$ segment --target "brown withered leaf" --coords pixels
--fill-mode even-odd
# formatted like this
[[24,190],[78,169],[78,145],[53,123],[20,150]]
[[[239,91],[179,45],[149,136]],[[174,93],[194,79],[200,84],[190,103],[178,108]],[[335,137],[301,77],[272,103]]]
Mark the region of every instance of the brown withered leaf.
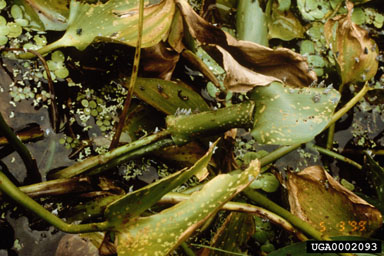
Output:
[[142,49],[142,53],[141,66],[142,70],[146,73],[146,76],[160,78],[166,80],[170,80],[175,67],[179,59],[179,54],[175,51],[165,46],[165,43],[162,42],[150,47]]
[[326,40],[330,47],[334,55],[337,62],[339,71],[343,84],[351,82],[357,82],[366,81],[372,78],[376,74],[378,67],[378,63],[377,59],[378,53],[378,48],[376,42],[370,38],[367,31],[352,22],[353,3],[347,1],[347,5],[348,13],[345,15],[340,15],[327,21],[324,26],[324,33]]
[[267,76],[271,76],[280,80],[291,86],[300,87],[307,86],[317,79],[315,73],[309,70],[308,64],[303,56],[289,49],[283,48],[273,49],[248,41],[241,41],[237,40],[229,34],[212,25],[196,14],[186,1],[182,0],[176,0],[177,5],[181,12],[185,22],[192,37],[197,39],[202,45],[217,45],[225,50],[239,63],[243,66],[257,73]]
[[[256,86],[264,86],[269,85],[272,81],[277,81],[282,82],[278,78],[271,76],[264,75],[251,70],[245,67],[240,64],[225,50],[219,46],[214,46],[212,47],[205,47],[205,49],[209,49],[209,52],[211,52],[212,56],[216,56],[216,59],[220,65],[222,65],[226,72],[226,76],[224,80],[224,84],[227,89],[233,92],[247,92],[251,90]],[[212,54],[214,50],[216,54]]]
[[377,229],[382,225],[382,216],[379,210],[359,197],[355,194],[344,187],[339,183],[320,166],[311,166],[298,173],[289,173],[287,182],[285,182],[288,190],[288,196],[291,212],[300,218],[310,223],[317,229],[327,235],[332,236],[357,236],[368,237]]

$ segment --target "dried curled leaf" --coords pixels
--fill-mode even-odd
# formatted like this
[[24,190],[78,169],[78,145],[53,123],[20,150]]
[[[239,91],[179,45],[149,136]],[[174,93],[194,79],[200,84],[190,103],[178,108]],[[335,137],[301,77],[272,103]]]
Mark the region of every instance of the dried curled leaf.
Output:
[[227,33],[212,25],[196,14],[186,1],[182,0],[175,0],[178,6],[188,27],[188,29],[192,37],[197,39],[201,44],[217,45],[224,49],[238,62],[243,66],[255,72],[266,76],[270,76],[280,80],[291,86],[299,87],[308,85],[317,79],[315,73],[309,70],[308,64],[303,56],[288,49],[284,48],[272,49],[252,42],[237,40]]
[[357,82],[366,81],[372,78],[376,74],[378,67],[378,63],[377,59],[378,53],[378,48],[376,42],[369,37],[368,32],[352,22],[353,3],[347,1],[348,15],[340,15],[332,19],[328,20],[324,26],[324,35],[334,55],[338,65],[339,71],[343,84]]
[[377,229],[382,225],[382,215],[376,208],[359,197],[355,194],[344,187],[330,175],[321,166],[311,166],[298,173],[289,173],[286,184],[289,195],[289,201],[292,213],[304,220],[310,223],[318,230],[330,236],[337,236],[348,235],[368,237]]
[[[217,53],[222,55],[222,60],[218,60],[222,65],[226,72],[226,76],[224,82],[225,87],[229,90],[233,92],[247,92],[251,90],[256,86],[264,86],[268,85],[272,82],[281,80],[271,76],[267,76],[253,71],[245,67],[240,64],[225,50],[221,46],[216,46]],[[211,51],[214,50],[213,47],[210,47]]]

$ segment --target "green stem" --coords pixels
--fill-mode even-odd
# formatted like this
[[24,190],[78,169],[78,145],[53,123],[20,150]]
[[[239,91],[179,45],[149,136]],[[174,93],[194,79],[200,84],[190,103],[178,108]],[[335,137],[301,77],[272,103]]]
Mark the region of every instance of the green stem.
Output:
[[328,124],[325,129],[326,129],[329,127],[339,119],[345,114],[359,102],[365,95],[370,89],[368,83],[369,82],[366,82],[362,89],[348,102],[332,116],[331,120]]
[[38,181],[42,180],[35,160],[32,156],[28,149],[21,141],[8,125],[0,112],[0,131],[6,138],[11,146],[15,149],[22,159],[27,170],[30,175],[28,176],[35,177],[31,180],[35,181],[38,180]]
[[[36,51],[43,56],[56,49],[67,46],[64,36],[58,40],[47,45]],[[18,55],[17,57],[21,59],[30,59],[35,57],[37,56],[29,52],[25,52]]]
[[142,156],[150,152],[152,152],[168,146],[174,145],[174,143],[172,139],[166,138],[161,140],[132,151],[130,152],[115,158],[103,165],[96,167],[86,174],[89,175],[96,175],[115,167],[128,161],[134,158]]
[[288,146],[283,146],[273,151],[260,159],[261,166],[263,167],[275,161],[285,155],[292,151],[301,146],[300,142],[299,144],[296,144]]
[[19,189],[30,197],[54,196],[60,195],[64,195],[70,193],[79,193],[89,191],[92,189],[91,181],[89,177],[74,177],[76,178],[64,179],[56,179],[54,180],[41,182],[25,186],[18,187]]
[[329,156],[347,163],[352,165],[361,170],[362,170],[362,165],[361,165],[354,161],[344,156],[330,150],[320,147],[316,145],[312,145],[314,146],[312,147],[321,153]]
[[302,220],[285,209],[281,207],[263,195],[256,191],[255,191],[248,188],[243,191],[247,197],[254,201],[259,205],[277,214],[282,217],[288,221],[294,226],[306,233],[312,237],[318,240],[330,240],[330,238],[325,235],[314,228],[308,223]]
[[[335,123],[331,124],[328,130],[328,133],[326,145],[326,149],[331,150],[332,150],[333,146],[334,135],[335,129]],[[342,96],[343,87],[344,89],[344,84],[342,83],[339,88],[339,92]]]
[[187,143],[197,136],[213,135],[218,133],[223,132],[235,127],[250,128],[253,122],[253,114],[255,103],[252,101],[247,101],[217,110],[209,111],[205,111],[197,114],[177,116],[170,115],[166,117],[167,129],[170,133],[176,145],[183,145]]
[[192,249],[190,249],[188,245],[184,242],[179,246],[181,246],[184,252],[187,256],[196,256],[196,255]]
[[41,218],[49,223],[64,232],[71,233],[79,233],[101,231],[106,231],[109,227],[108,222],[93,223],[87,224],[75,225],[66,223],[56,216],[54,215],[24,193],[13,184],[1,170],[0,173],[0,190],[6,194],[17,203],[33,212]]
[[332,150],[333,146],[334,137],[335,127],[335,123],[334,123],[329,127],[328,132],[328,137],[327,135],[326,149],[328,150]]
[[88,158],[81,162],[75,164],[59,171],[55,173],[50,176],[51,179],[64,178],[69,178],[78,175],[96,168],[99,169],[103,167],[104,171],[107,166],[115,166],[115,164],[109,163],[114,161],[117,162],[122,163],[122,161],[114,160],[120,157],[126,160],[131,159],[123,156],[126,155],[140,148],[148,145],[166,137],[169,135],[169,131],[165,130],[146,137],[128,144],[122,146],[108,152],[104,154]]

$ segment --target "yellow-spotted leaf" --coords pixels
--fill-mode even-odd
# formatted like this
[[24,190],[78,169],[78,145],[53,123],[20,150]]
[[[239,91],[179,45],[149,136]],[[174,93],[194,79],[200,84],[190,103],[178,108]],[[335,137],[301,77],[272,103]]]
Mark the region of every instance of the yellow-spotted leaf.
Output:
[[211,146],[207,153],[189,169],[184,169],[177,172],[131,193],[130,193],[108,206],[105,212],[106,219],[110,222],[117,226],[138,216],[158,201],[164,195],[185,182],[192,176],[202,171],[207,165],[210,160],[213,153],[213,150],[217,143],[217,141],[211,145]]
[[336,90],[328,88],[302,88],[300,89],[288,87],[278,82],[272,82],[269,86],[261,87],[256,87],[251,93],[250,98],[255,101],[254,124],[251,134],[259,143],[267,144],[290,145],[298,143],[303,143],[311,140],[324,129],[329,122],[340,98],[339,94]]
[[[167,114],[175,114],[178,110],[182,112],[193,113],[205,111],[210,109],[208,105],[201,96],[188,86],[181,82],[175,83],[177,82],[168,81],[160,79],[148,78],[137,78],[136,84],[133,92],[141,99],[153,107]],[[123,86],[128,86],[129,82],[129,78],[123,81]]]
[[255,159],[245,171],[238,171],[227,174],[218,175],[204,186],[201,191],[195,192],[189,199],[150,217],[145,217],[128,221],[125,225],[119,226],[116,238],[118,256],[136,255],[134,256],[147,255],[167,255],[190,236],[195,230],[209,218],[215,214],[227,202],[249,185],[249,184],[258,175],[260,167],[260,162]]

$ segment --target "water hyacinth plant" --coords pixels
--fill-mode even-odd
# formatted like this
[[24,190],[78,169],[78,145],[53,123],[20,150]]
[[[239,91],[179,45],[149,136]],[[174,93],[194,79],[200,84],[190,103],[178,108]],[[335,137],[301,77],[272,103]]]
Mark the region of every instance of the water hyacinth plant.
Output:
[[[4,46],[3,55],[24,68],[23,83],[15,82],[9,88],[9,101],[18,103],[30,99],[34,105],[49,108],[53,130],[30,129],[30,133],[12,131],[13,119],[0,108],[0,144],[18,152],[31,178],[20,184],[6,165],[0,164],[0,190],[4,199],[9,198],[63,232],[77,234],[90,239],[101,255],[164,255],[184,253],[191,256],[199,251],[206,255],[220,253],[244,255],[275,251],[274,241],[279,229],[289,234],[291,243],[309,239],[332,240],[331,236],[355,235],[364,238],[372,237],[382,224],[382,216],[372,198],[362,198],[347,189],[348,181],[338,181],[319,166],[310,166],[297,174],[271,167],[275,161],[285,161],[284,156],[298,149],[307,151],[302,158],[307,159],[309,152],[321,152],[360,169],[365,167],[333,150],[315,145],[323,142],[323,132],[334,124],[373,90],[371,81],[378,70],[378,47],[365,31],[352,22],[352,2],[348,1],[258,1],[216,1],[213,11],[202,3],[200,16],[194,10],[196,1],[175,0],[75,1],[17,0],[6,6],[0,20],[0,44]],[[23,143],[56,133],[64,133],[50,141],[46,151],[49,159],[44,167]],[[66,214],[59,217],[44,206],[39,197],[51,198],[63,208],[57,195],[72,195]],[[70,157],[77,159],[76,163],[55,165],[57,147],[72,149]],[[338,90],[317,80],[326,78],[332,64],[342,80]],[[290,212],[267,197],[273,193],[280,193],[284,187],[288,190]],[[339,107],[343,84],[360,83],[357,92]],[[273,40],[299,40],[300,54],[291,49],[273,46]],[[369,155],[369,167],[380,181],[382,167]],[[345,222],[345,217],[357,223],[343,230],[333,227]],[[209,17],[210,11],[223,27],[213,25],[202,17]],[[253,26],[255,15],[267,26]],[[329,200],[330,204],[318,210],[318,201]],[[129,55],[129,64],[118,62],[124,55]],[[160,164],[169,160],[176,170]],[[311,22],[306,33],[302,20]],[[43,83],[49,84],[48,92],[42,89]],[[327,140],[333,142],[333,131]],[[238,17],[231,17],[237,8]],[[378,200],[383,199],[378,188]],[[108,48],[115,48],[111,56]],[[341,9],[345,5],[347,14]]]

